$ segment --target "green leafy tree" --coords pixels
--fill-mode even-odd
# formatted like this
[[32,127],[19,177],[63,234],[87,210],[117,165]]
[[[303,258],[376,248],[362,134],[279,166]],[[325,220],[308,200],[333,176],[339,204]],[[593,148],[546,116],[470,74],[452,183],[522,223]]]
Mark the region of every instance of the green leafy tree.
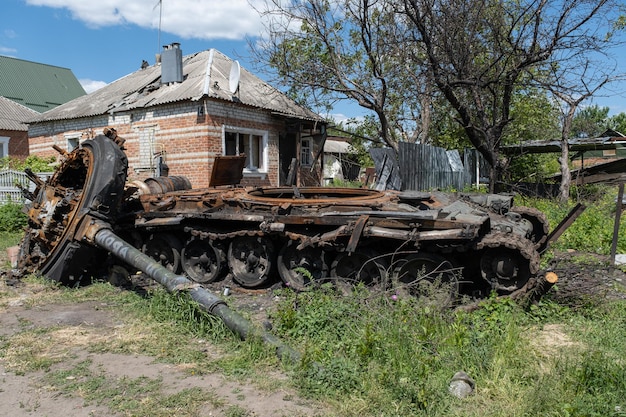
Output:
[[609,111],[609,107],[599,107],[598,105],[594,105],[583,108],[576,113],[572,120],[571,137],[583,137],[590,138],[599,137],[609,126],[609,119],[608,115]]
[[557,62],[568,61],[573,57],[603,50],[608,46],[607,36],[600,36],[601,28],[611,29],[611,17],[618,3],[609,0],[533,1],[504,2],[489,0],[403,0],[401,12],[407,19],[403,22],[409,30],[414,43],[419,44],[427,57],[431,79],[454,110],[455,116],[472,144],[491,165],[490,186],[492,191],[504,167],[500,152],[507,126],[511,123],[514,95],[528,80],[528,74],[544,69]]
[[423,69],[424,57],[418,45],[406,41],[404,28],[396,20],[397,0],[307,0],[292,2],[268,0],[260,13],[266,19],[267,37],[251,45],[261,70],[269,64],[276,74],[275,82],[285,85],[296,100],[314,108],[329,109],[339,100],[349,100],[368,110],[376,117],[378,130],[374,136],[396,150],[400,141],[415,141],[425,138],[430,120],[430,90],[432,86]]
[[[560,132],[559,117],[559,112],[545,91],[530,87],[516,93],[513,98],[511,109],[511,121],[503,133],[503,143],[508,145],[522,143],[526,141],[536,141],[553,140],[559,137]],[[528,181],[541,181],[548,176],[558,171],[558,163],[554,155],[538,154],[529,154],[507,159],[502,179],[507,182]]]
[[[253,46],[260,67],[269,67],[300,102],[314,103],[316,108],[330,109],[336,100],[350,100],[373,112],[379,128],[377,137],[396,150],[400,140],[426,140],[426,132],[446,132],[446,142],[457,138],[447,119],[433,103],[441,99],[445,100],[453,120],[460,126],[471,145],[479,151],[492,166],[490,185],[493,189],[506,164],[499,152],[506,138],[508,125],[513,121],[512,107],[515,95],[529,85],[531,75],[553,81],[550,70],[557,69],[562,76],[589,54],[602,54],[612,43],[620,2],[616,0],[527,0],[508,2],[493,0],[307,0],[297,1],[267,0],[261,13],[265,20],[268,34]],[[440,140],[431,134],[429,140]]]
[[623,112],[610,117],[607,122],[607,126],[612,129],[622,134],[626,134],[626,113]]
[[379,140],[375,139],[379,126],[374,116],[370,115],[360,119],[350,119],[342,123],[338,123],[329,129],[328,134],[349,138],[351,149],[354,153],[355,162],[362,167],[368,167],[373,166],[373,161],[368,151],[373,147],[380,147],[384,144]]

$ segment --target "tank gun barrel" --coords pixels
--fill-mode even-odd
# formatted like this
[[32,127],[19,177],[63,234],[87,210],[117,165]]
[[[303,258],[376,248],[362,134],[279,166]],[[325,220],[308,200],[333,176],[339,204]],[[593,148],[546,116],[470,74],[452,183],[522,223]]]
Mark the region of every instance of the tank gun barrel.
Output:
[[176,274],[164,267],[156,261],[135,248],[130,244],[115,234],[107,223],[96,220],[90,220],[84,238],[94,245],[109,252],[130,265],[145,273],[172,293],[184,290],[189,294],[190,298],[198,304],[202,310],[221,319],[228,328],[244,340],[254,336],[259,337],[264,343],[275,348],[277,356],[282,360],[291,363],[295,363],[300,360],[300,354],[285,344],[278,338],[267,331],[261,330],[238,313],[228,307],[224,300],[214,295],[198,284],[191,281],[184,276]]

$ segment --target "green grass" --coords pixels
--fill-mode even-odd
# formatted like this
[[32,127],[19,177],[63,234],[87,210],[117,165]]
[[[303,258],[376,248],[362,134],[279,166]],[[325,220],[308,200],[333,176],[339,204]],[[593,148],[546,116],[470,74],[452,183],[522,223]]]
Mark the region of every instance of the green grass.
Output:
[[[474,311],[466,312],[440,307],[429,298],[389,298],[389,294],[372,292],[359,288],[347,297],[324,285],[300,294],[287,289],[276,292],[276,302],[270,312],[275,334],[303,355],[296,365],[278,363],[271,348],[255,340],[241,342],[222,323],[197,308],[184,294],[171,295],[158,288],[145,297],[101,283],[71,290],[33,280],[30,284],[42,286],[34,303],[97,301],[104,307],[117,312],[124,325],[123,336],[92,342],[90,351],[149,355],[160,361],[181,365],[192,374],[218,372],[233,378],[267,384],[275,390],[281,386],[267,383],[267,373],[280,368],[290,376],[285,385],[296,387],[301,397],[317,399],[329,408],[328,416],[466,416],[626,416],[626,300],[595,299],[575,306],[559,304],[549,297],[525,309],[508,299],[488,298]],[[54,371],[55,365],[71,354],[62,350],[48,356],[45,341],[55,336],[53,328],[38,333],[26,325],[16,336],[0,338],[0,358],[8,365],[19,364],[22,373],[43,370],[50,374],[49,384],[66,393],[76,387],[86,401],[106,405],[125,416],[134,406],[138,411],[132,415],[191,415],[199,406],[202,394],[195,390],[182,391],[176,395],[160,395],[161,383],[158,379],[107,379],[87,362],[68,375]],[[588,202],[588,208],[556,244],[556,250],[574,249],[586,253],[608,254],[613,228],[615,190],[609,188],[596,200]],[[448,385],[455,372],[463,370],[476,381],[476,393],[462,400],[448,394]],[[547,214],[553,227],[573,205],[561,206],[551,201],[527,200],[516,204],[536,206]],[[222,410],[228,416],[247,416],[249,411],[235,405]],[[621,226],[618,250],[626,252],[626,230]],[[599,260],[589,255],[576,258],[576,262],[595,265]],[[215,354],[210,359],[204,350],[209,342]],[[209,396],[206,401],[218,401]]]
[[[421,301],[407,298],[392,302],[383,295],[379,298],[363,294],[340,298],[327,289],[305,294],[287,293],[277,309],[275,320],[279,334],[304,353],[304,359],[294,375],[302,391],[316,398],[330,400],[342,416],[515,416],[616,415],[615,410],[626,409],[626,335],[617,328],[624,326],[626,303],[618,302],[602,305],[593,310],[578,312],[547,302],[526,312],[509,299],[489,299],[475,312],[463,313],[426,307]],[[467,372],[477,383],[476,394],[462,401],[448,395],[447,386],[452,376],[459,370]],[[564,340],[549,341],[555,327]]]
[[[617,187],[593,187],[593,193],[589,192],[586,194],[587,198],[582,198],[582,190],[580,191],[582,203],[586,205],[586,209],[578,219],[572,224],[552,247],[559,250],[573,249],[579,251],[608,255],[610,251],[613,236],[617,193]],[[568,205],[562,205],[554,200],[516,197],[516,205],[525,205],[535,207],[545,213],[552,229],[562,220],[577,202],[572,200]],[[620,224],[617,249],[619,253],[626,253],[626,222],[622,221]]]
[[0,250],[6,250],[6,248],[17,245],[20,241],[23,235],[23,232],[0,232]]
[[[574,309],[547,299],[527,310],[507,299],[487,298],[478,310],[467,313],[439,307],[428,300],[404,297],[394,300],[384,293],[372,293],[359,289],[347,297],[326,286],[301,294],[287,289],[279,292],[272,313],[275,333],[302,354],[302,361],[296,365],[279,364],[272,349],[256,341],[241,342],[213,318],[198,310],[184,295],[171,296],[158,289],[146,298],[102,283],[75,289],[66,289],[28,277],[29,284],[39,286],[31,306],[97,300],[100,307],[115,311],[125,326],[118,336],[89,340],[89,351],[149,355],[160,361],[179,365],[191,374],[217,372],[244,381],[267,381],[267,373],[282,368],[291,377],[281,384],[296,387],[302,397],[315,399],[327,405],[331,416],[619,416],[626,407],[626,302],[601,300]],[[192,390],[165,395],[159,379],[130,379],[107,377],[87,361],[71,369],[57,369],[62,362],[74,360],[71,348],[62,346],[56,327],[35,330],[25,322],[22,330],[13,336],[0,338],[0,356],[7,369],[23,374],[40,370],[46,371],[48,385],[61,392],[76,392],[89,404],[103,404],[123,415],[190,415],[208,401],[220,402],[213,395]],[[476,393],[462,401],[448,394],[449,380],[460,369],[468,373],[476,382]],[[225,415],[248,415],[242,407],[224,405]],[[205,348],[209,342],[214,355],[206,355]],[[282,389],[274,384],[271,390]]]
[[74,368],[48,372],[45,377],[47,383],[58,391],[63,392],[67,395],[77,395],[83,399],[86,405],[106,405],[114,412],[124,415],[137,417],[197,416],[201,407],[208,403],[218,407],[223,405],[217,397],[199,388],[184,389],[173,394],[166,394],[162,392],[162,380],[157,378],[140,377],[136,378],[120,377],[114,378],[108,377],[101,371],[92,369],[91,362],[88,360],[78,363]]

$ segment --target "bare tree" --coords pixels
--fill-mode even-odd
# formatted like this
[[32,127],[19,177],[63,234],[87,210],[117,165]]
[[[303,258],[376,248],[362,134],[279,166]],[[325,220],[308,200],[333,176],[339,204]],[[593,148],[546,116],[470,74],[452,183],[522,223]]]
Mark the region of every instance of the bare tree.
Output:
[[608,59],[601,62],[593,61],[587,57],[576,56],[566,60],[561,60],[561,65],[554,65],[551,69],[548,77],[539,78],[539,84],[552,93],[558,102],[561,113],[561,135],[560,139],[561,149],[561,154],[559,158],[561,177],[561,181],[559,189],[559,199],[561,203],[566,203],[569,199],[571,183],[571,174],[569,166],[570,159],[569,152],[569,140],[571,139],[572,123],[578,109],[581,104],[595,95],[608,84],[623,78],[623,75],[616,74],[615,69],[616,65],[607,67]]
[[397,24],[393,6],[396,0],[348,0],[338,1],[314,0],[292,1],[267,0],[263,10],[259,10],[266,25],[267,33],[265,38],[251,45],[258,62],[263,65],[269,64],[276,72],[278,81],[290,87],[293,96],[317,108],[324,104],[330,106],[337,100],[350,100],[371,111],[377,116],[380,125],[379,138],[396,150],[400,141],[424,140],[430,121],[430,83],[426,82],[423,67],[423,55],[419,50],[420,45],[407,42],[403,27]]
[[496,0],[403,0],[398,13],[406,17],[404,25],[411,30],[413,43],[419,43],[427,57],[432,78],[437,87],[456,112],[457,119],[473,145],[491,165],[490,186],[492,192],[504,164],[500,159],[500,147],[504,129],[511,121],[510,113],[513,95],[524,91],[523,81],[529,72],[546,70],[550,65],[559,65],[559,60],[605,50],[610,41],[611,20],[618,4],[611,0],[522,0],[513,2]]

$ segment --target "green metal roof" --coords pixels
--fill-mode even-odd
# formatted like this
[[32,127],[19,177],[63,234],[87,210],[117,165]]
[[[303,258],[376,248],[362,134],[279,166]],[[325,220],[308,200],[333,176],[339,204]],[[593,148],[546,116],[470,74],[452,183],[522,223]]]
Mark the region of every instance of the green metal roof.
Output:
[[78,97],[86,94],[84,90],[70,69],[22,60],[10,57],[0,56],[0,95],[39,112],[44,112]]

